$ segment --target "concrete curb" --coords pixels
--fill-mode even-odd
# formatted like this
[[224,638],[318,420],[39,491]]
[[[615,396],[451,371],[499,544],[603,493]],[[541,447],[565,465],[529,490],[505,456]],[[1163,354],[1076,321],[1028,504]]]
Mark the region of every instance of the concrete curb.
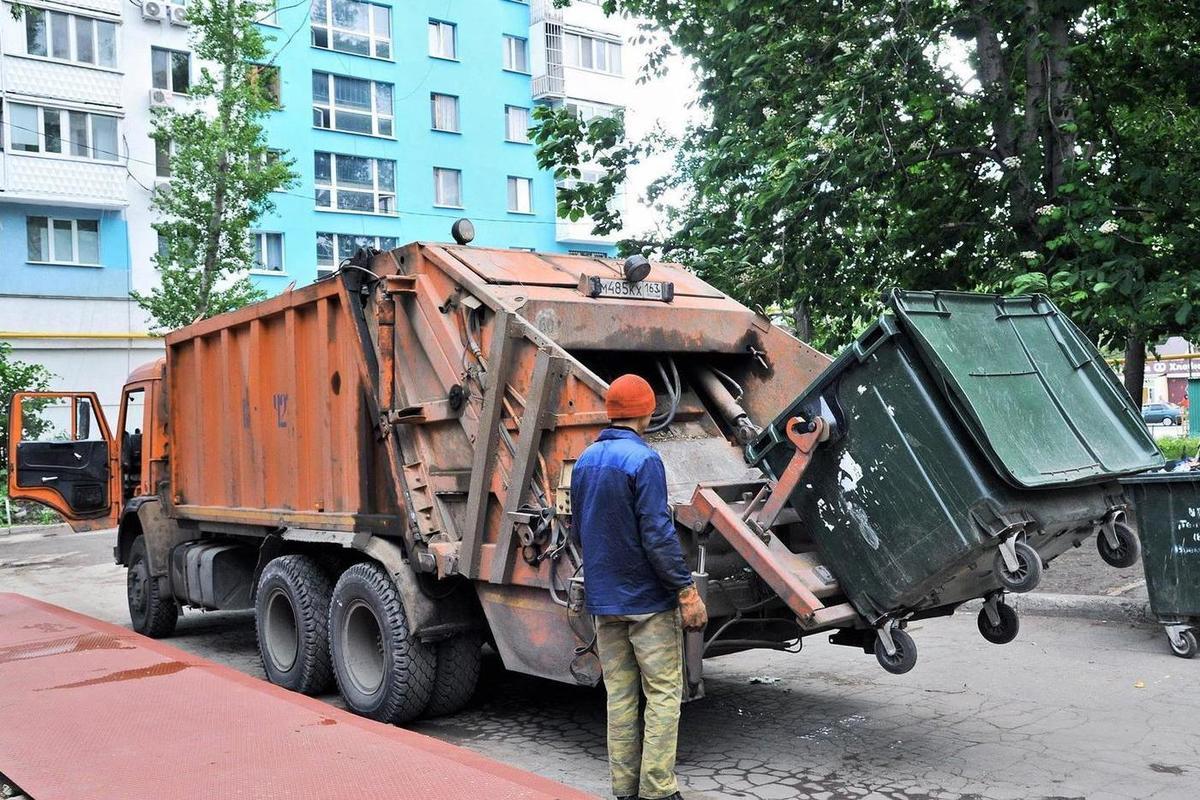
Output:
[[[1103,621],[1124,622],[1141,625],[1158,625],[1157,621],[1146,602],[1124,598],[1095,595],[1058,594],[1034,592],[1020,595],[1009,594],[1006,601],[1021,614],[1043,616],[1077,618]],[[977,612],[982,606],[982,600],[975,600],[964,604],[964,608]]]

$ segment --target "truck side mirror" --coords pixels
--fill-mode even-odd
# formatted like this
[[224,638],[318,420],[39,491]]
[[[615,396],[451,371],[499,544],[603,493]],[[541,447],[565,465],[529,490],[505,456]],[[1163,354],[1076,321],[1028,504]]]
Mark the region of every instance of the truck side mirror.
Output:
[[90,401],[86,398],[77,398],[75,403],[76,421],[76,433],[75,438],[79,441],[90,439],[90,429],[92,413]]

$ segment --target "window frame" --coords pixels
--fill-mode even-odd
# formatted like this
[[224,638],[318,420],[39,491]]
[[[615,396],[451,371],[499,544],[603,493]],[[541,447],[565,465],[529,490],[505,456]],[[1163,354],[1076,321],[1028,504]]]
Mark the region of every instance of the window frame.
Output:
[[[396,168],[396,160],[370,156],[365,156],[327,151],[314,151],[314,207],[316,211],[349,214],[361,214],[394,217],[399,215],[396,207],[397,195],[395,184]],[[339,208],[337,201],[341,190],[366,194],[369,191],[361,187],[339,187],[337,180],[337,162],[338,158],[364,158],[372,163],[372,180],[373,210],[368,211],[353,209]],[[390,190],[380,189],[379,170],[379,162],[390,162],[392,166],[393,183]],[[330,161],[329,182],[324,184],[316,175],[315,163],[319,155],[329,156]],[[330,195],[330,204],[322,207],[317,200],[317,191],[326,190]],[[382,205],[382,198],[390,198],[392,210],[388,211],[379,210]]]
[[377,249],[383,249],[382,245],[385,240],[393,241],[397,248],[400,244],[400,236],[386,236],[362,234],[341,233],[326,231],[316,231],[313,244],[319,247],[320,237],[325,236],[331,237],[332,257],[331,262],[323,262],[318,248],[316,256],[316,263],[318,270],[326,266],[336,269],[341,260],[339,257],[340,249],[339,245],[342,238],[352,237],[358,239],[368,238],[372,239]]
[[[392,6],[363,0],[342,0],[367,7],[368,31],[363,32],[334,25],[333,8],[333,0],[312,0],[309,13],[310,37],[310,47],[338,53],[387,61],[394,61],[393,32],[395,17]],[[361,53],[334,46],[335,38],[335,31],[349,36],[364,37],[368,40],[369,53]],[[383,34],[378,33],[376,22],[376,9],[384,9],[388,15],[387,31]],[[324,9],[325,19],[321,21],[314,19],[312,14],[314,7],[320,3]],[[324,31],[326,45],[319,45],[316,40],[319,29]],[[386,55],[379,55],[380,43],[386,46]]]
[[[120,164],[120,151],[106,151],[112,158],[99,158],[94,155],[81,155],[70,151],[75,145],[82,144],[82,149],[94,154],[96,150],[94,143],[96,137],[94,119],[99,117],[114,120],[114,144],[119,149],[121,137],[120,116],[89,111],[83,111],[50,105],[36,105],[32,103],[16,102],[10,99],[6,101],[3,117],[11,129],[13,105],[35,109],[37,131],[21,129],[26,133],[35,133],[37,140],[38,150],[14,149],[11,132],[4,147],[12,153],[28,156],[114,164]],[[57,112],[59,116],[59,135],[53,138],[58,140],[59,151],[47,149],[46,112]],[[80,143],[72,138],[70,123],[72,114],[85,116],[86,142]],[[62,122],[64,114],[68,115],[65,126]]]
[[266,243],[267,237],[275,236],[279,237],[280,269],[276,270],[264,265],[260,266],[257,262],[247,271],[251,274],[276,276],[287,275],[286,252],[284,245],[284,231],[250,230],[250,235],[252,239],[251,248],[256,257],[260,251],[265,255],[269,252]]
[[430,44],[429,37],[431,30],[434,26],[438,26],[439,32],[439,43],[444,43],[440,33],[442,29],[449,28],[451,33],[450,38],[450,55],[445,55],[433,52],[433,48],[429,47],[428,57],[455,62],[460,60],[458,56],[458,27],[457,23],[437,19],[429,17],[427,31],[427,45]]
[[[326,101],[322,102],[313,94],[312,107],[314,112],[313,121],[313,129],[335,131],[355,135],[368,136],[396,140],[394,83],[350,76],[346,76],[314,69],[312,75],[315,81],[317,76],[324,75],[326,79]],[[336,105],[336,83],[338,78],[366,81],[370,84],[371,98],[371,118],[372,132],[368,133],[337,127],[337,113],[339,108],[347,113],[364,115],[364,111]],[[391,96],[391,114],[383,114],[378,110],[380,85],[387,86]],[[320,112],[327,113],[331,123],[329,127],[318,124],[316,115]],[[386,122],[390,125],[391,133],[381,133],[381,123]]]
[[[151,88],[170,92],[174,95],[185,96],[190,94],[192,71],[192,52],[179,50],[151,45]],[[186,89],[182,91],[175,88],[175,78],[174,59],[175,55],[184,55],[187,59],[187,74],[188,80]],[[165,53],[167,57],[167,78],[168,86],[155,86],[155,74],[154,57],[157,52]]]
[[[624,77],[624,69],[623,42],[578,31],[565,30],[562,35],[563,39],[563,63],[564,67],[583,70],[600,74],[618,77]],[[596,44],[604,44],[606,65],[612,63],[610,48],[615,48],[617,55],[618,68],[615,70],[607,68],[602,69],[596,67]],[[568,43],[571,38],[579,41],[578,50],[573,51],[578,54],[577,63],[573,63],[568,59],[573,50]],[[591,66],[584,65],[582,56],[583,50],[582,44],[585,39],[589,44]]]
[[[528,132],[532,118],[532,109],[529,107],[509,104],[505,104],[504,109],[504,133],[506,142],[529,145],[532,143],[528,136]],[[526,125],[521,139],[515,139],[510,137],[511,131],[509,113],[512,110],[519,110],[524,112]]]
[[[104,268],[101,241],[101,219],[72,218],[33,214],[25,215],[26,227],[26,263],[41,266],[68,266],[98,268]],[[47,223],[47,260],[31,259],[29,249],[29,226],[32,219],[45,219]],[[95,224],[97,261],[87,262],[77,260],[80,253],[79,240],[79,222],[90,222]],[[56,258],[54,229],[56,222],[67,222],[71,223],[72,239],[72,260]]]
[[[508,213],[515,214],[531,215],[535,213],[533,205],[533,178],[524,176],[508,175],[506,180],[507,198],[506,204]],[[526,187],[526,198],[528,202],[527,208],[520,208],[521,191],[519,187],[523,185]],[[515,205],[512,201],[515,196],[517,201]],[[514,194],[513,190],[514,186],[518,187]]]
[[[507,33],[502,35],[502,67],[504,71],[522,74],[530,74],[529,38]],[[513,50],[509,45],[513,42],[520,42],[521,61],[523,61],[523,68],[509,63]]]
[[[461,209],[465,208],[464,202],[463,179],[463,171],[458,168],[437,166],[433,166],[434,193],[433,200],[434,207],[442,208]],[[442,173],[453,173],[457,175],[457,190],[459,203],[456,205],[439,201],[439,175]]]
[[[18,56],[119,73],[121,60],[121,22],[109,18],[56,8],[37,6],[24,6],[24,18],[20,23],[21,36],[24,41],[24,50],[11,54]],[[51,29],[52,13],[67,17],[66,42],[69,56],[55,56]],[[113,64],[101,64],[100,29],[96,23],[102,23],[111,26],[113,37]],[[94,60],[88,61],[79,58],[79,22],[82,18],[91,24],[90,39]],[[42,54],[32,52],[29,34],[31,21],[40,17],[44,28],[46,52]]]
[[[460,97],[442,92],[430,91],[431,109],[431,131],[447,133],[461,134],[461,118]],[[437,101],[439,98],[452,99],[454,128],[438,127]]]

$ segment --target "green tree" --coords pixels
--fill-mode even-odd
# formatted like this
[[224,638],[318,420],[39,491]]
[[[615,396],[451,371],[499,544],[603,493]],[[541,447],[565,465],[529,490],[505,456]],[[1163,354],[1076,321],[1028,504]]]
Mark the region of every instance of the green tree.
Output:
[[[12,358],[12,346],[5,342],[0,342],[0,420],[0,473],[7,472],[8,456],[9,403],[14,393],[24,391],[48,391],[52,375],[45,367],[20,361]],[[25,419],[26,426],[35,435],[40,432],[40,425],[44,423],[36,417],[27,417]]]
[[[626,248],[659,249],[753,306],[784,308],[819,347],[837,346],[878,309],[879,290],[890,286],[1050,292],[1105,346],[1130,352],[1127,388],[1140,398],[1140,356],[1147,341],[1200,329],[1196,220],[1200,172],[1195,145],[1199,133],[1200,13],[1194,3],[1064,0],[848,0],[802,3],[742,0],[610,0],[606,7],[651,18],[670,40],[653,51],[656,64],[673,47],[694,64],[703,119],[675,144],[675,170],[650,189],[650,200],[660,202],[668,189],[684,190],[686,199],[669,209],[666,237],[625,243]],[[654,142],[629,142],[620,131],[604,133],[612,146],[595,153],[599,138],[544,111],[535,136],[546,163],[561,163],[568,142],[621,168]],[[560,192],[561,209],[586,213],[607,202],[593,186]]]
[[270,193],[288,188],[294,179],[290,161],[277,159],[267,146],[262,121],[277,105],[272,95],[273,67],[262,66],[268,55],[266,42],[253,22],[262,12],[263,4],[244,0],[200,0],[187,6],[195,55],[204,63],[199,81],[190,88],[188,109],[156,109],[154,139],[171,150],[171,182],[155,191],[153,206],[162,218],[154,226],[163,244],[154,262],[162,284],[147,293],[133,292],[134,299],[152,315],[159,329],[168,330],[242,306],[264,296],[244,274],[253,257],[249,233],[257,218],[273,209]]

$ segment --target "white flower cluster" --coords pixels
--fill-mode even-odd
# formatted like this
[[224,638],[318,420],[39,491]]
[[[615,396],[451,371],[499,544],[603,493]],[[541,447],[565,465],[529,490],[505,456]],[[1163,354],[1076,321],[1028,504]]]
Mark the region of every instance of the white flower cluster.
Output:
[[1020,257],[1031,260],[1036,260],[1039,258],[1039,254],[1035,251],[1031,251],[1027,250],[1020,253]]
[[774,117],[777,113],[775,109],[770,107],[763,108],[763,115],[766,119],[770,119]]
[[1152,252],[1157,253],[1169,253],[1173,252],[1173,245],[1162,236],[1156,235],[1149,237],[1148,242],[1150,244]]
[[1111,219],[1106,221],[1099,226],[1099,232],[1103,234],[1108,235],[1115,233],[1119,230],[1119,223],[1115,220]]
[[1013,169],[1020,167],[1021,162],[1019,158],[1015,156],[1010,156],[1003,159],[1002,163],[1006,168]]
[[1055,206],[1051,204],[1047,204],[1037,209],[1036,212],[1039,215],[1044,216],[1052,214],[1055,210]]

